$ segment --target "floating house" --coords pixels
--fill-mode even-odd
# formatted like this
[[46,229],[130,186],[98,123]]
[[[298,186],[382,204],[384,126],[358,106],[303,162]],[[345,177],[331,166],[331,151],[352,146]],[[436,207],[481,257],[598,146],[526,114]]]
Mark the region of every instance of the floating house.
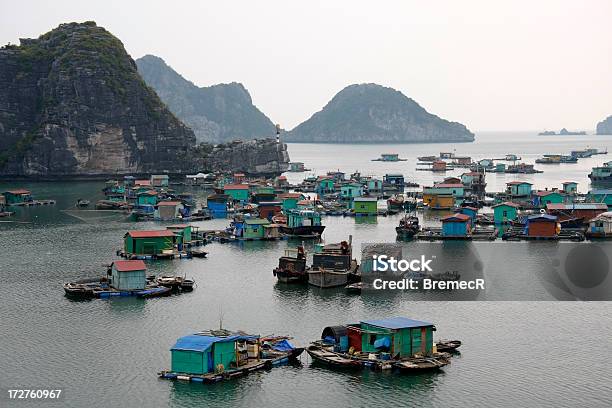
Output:
[[534,206],[538,206],[541,208],[545,208],[547,204],[560,204],[565,202],[566,198],[564,194],[556,190],[552,190],[548,191],[538,191],[534,193],[533,202]]
[[276,195],[275,190],[273,186],[257,186],[252,193],[252,203],[270,202],[276,200]]
[[202,374],[222,372],[230,368],[239,366],[242,362],[247,360],[249,355],[258,356],[259,352],[257,342],[259,336],[236,334],[220,337],[209,334],[197,333],[179,338],[171,349],[171,371],[188,374]]
[[249,184],[228,184],[223,187],[224,193],[230,197],[234,201],[244,203],[248,202],[249,198]]
[[442,223],[442,235],[446,237],[465,237],[469,235],[471,231],[471,224],[472,220],[470,216],[460,213],[456,213],[458,214],[449,215],[441,219]]
[[286,212],[289,210],[296,209],[298,202],[304,199],[304,195],[300,193],[285,193],[279,195],[278,198],[282,203],[282,210]]
[[577,189],[578,183],[576,182],[571,181],[567,181],[562,183],[562,191],[566,194],[573,195],[577,194]]
[[586,201],[596,203],[605,203],[608,207],[612,207],[612,189],[599,189],[597,190],[592,190],[587,194]]
[[456,156],[454,159],[454,163],[461,166],[467,166],[471,165],[472,161],[471,157],[467,156]]
[[380,158],[374,159],[372,160],[375,161],[391,162],[406,161],[406,159],[400,159],[398,154],[396,153],[382,153]]
[[498,225],[507,224],[517,219],[518,215],[518,211],[520,207],[518,204],[511,202],[503,202],[492,207],[494,212],[494,222]]
[[233,182],[236,184],[242,184],[244,183],[246,179],[246,175],[245,174],[241,172],[238,172],[233,174]]
[[206,205],[210,213],[213,218],[222,218],[226,217],[227,213],[227,205],[230,198],[227,194],[212,194],[207,197],[207,201]]
[[592,168],[592,172],[588,176],[593,184],[605,184],[612,183],[612,161],[608,161],[602,166]]
[[581,219],[585,222],[598,216],[599,215],[608,211],[608,205],[601,203],[572,203],[568,204],[546,204],[546,212],[551,215],[557,216],[560,223],[561,222],[573,219]]
[[303,162],[291,162],[290,164],[289,171],[292,172],[303,172],[305,171],[305,167]]
[[506,183],[507,188],[506,191],[510,196],[515,197],[526,197],[531,195],[532,183],[527,182],[523,181],[513,181]]
[[155,212],[154,217],[159,220],[172,220],[181,218],[189,216],[189,210],[185,207],[183,203],[179,201],[162,201],[157,204],[157,208]]
[[189,244],[192,240],[192,236],[193,228],[198,228],[192,226],[188,224],[179,224],[175,225],[171,225],[166,227],[167,230],[171,231],[175,234],[177,238],[176,242],[179,244]]
[[176,236],[171,230],[146,230],[138,231],[136,230],[127,232],[124,236],[124,252],[129,255],[142,255],[149,256],[162,255],[173,251],[176,240]]
[[141,260],[120,260],[118,261],[114,261],[111,265],[111,273],[110,286],[118,290],[126,291],[133,290],[141,290],[145,289],[146,283],[146,264]]
[[383,181],[379,179],[375,178],[368,178],[366,181],[365,185],[365,189],[364,194],[367,190],[368,194],[379,194],[383,192]]
[[169,185],[169,176],[167,175],[151,175],[150,180],[150,185],[154,187],[168,187]]
[[586,235],[592,238],[608,238],[612,237],[612,212],[606,212],[600,214],[596,217],[590,220]]
[[345,200],[351,200],[357,197],[361,197],[363,192],[363,188],[361,184],[355,183],[349,183],[341,186],[341,197]]
[[282,202],[278,201],[272,201],[268,202],[259,202],[258,207],[259,217],[265,219],[270,219],[276,215],[282,213]]
[[152,190],[147,190],[141,192],[137,194],[137,199],[136,201],[138,206],[152,205],[156,205],[158,200],[158,194],[156,191]]
[[447,167],[447,163],[445,161],[441,160],[437,160],[432,163],[432,171],[437,172],[442,172],[446,171]]
[[537,215],[533,215],[528,217],[525,227],[526,233],[529,237],[540,237],[545,238],[557,236],[560,230],[560,225],[556,216],[545,214],[539,214]]
[[459,208],[458,213],[463,214],[469,216],[471,221],[470,222],[472,228],[474,227],[476,218],[478,213],[478,208],[468,206]]
[[4,191],[3,195],[7,206],[13,205],[17,205],[33,201],[30,191],[25,189],[16,189],[12,190]]
[[370,197],[356,197],[353,201],[353,209],[356,216],[367,215],[377,215],[378,211],[377,205],[378,201],[376,198]]
[[423,187],[423,202],[431,209],[451,209],[458,201],[459,203],[463,200],[465,192],[465,186],[460,183],[440,183],[430,187]]
[[400,191],[404,191],[403,190],[405,186],[405,180],[403,174],[392,173],[390,174],[385,174],[384,178],[383,179],[383,184]]
[[[433,353],[433,333],[435,326],[431,323],[399,317],[376,320],[365,320],[357,324],[348,325],[345,330],[326,330],[329,336],[338,337],[340,348],[345,343],[357,351],[374,353],[382,351],[387,351],[392,359],[413,357],[417,354],[425,356]],[[339,329],[344,328],[339,325]],[[346,340],[342,339],[346,335]]]
[[321,224],[321,214],[312,210],[303,210],[298,209],[287,211],[287,225],[281,225],[281,232],[291,235],[302,236],[320,236],[326,227]]
[[244,220],[242,231],[242,237],[248,239],[263,239],[265,236],[265,226],[269,225],[271,224],[269,220],[260,218],[248,218]]
[[339,183],[345,181],[345,173],[338,170],[339,171],[332,171],[327,173],[327,177],[331,178],[334,182]]
[[462,174],[461,177],[460,183],[464,185],[466,190],[468,190],[476,194],[484,194],[486,186],[485,176],[485,172],[468,172]]
[[441,210],[450,209],[454,207],[455,203],[455,199],[451,194],[447,194],[427,193],[423,192],[423,203],[427,205],[429,209],[437,210]]
[[322,176],[318,178],[315,186],[315,190],[317,194],[322,195],[335,192],[334,191],[334,181],[335,180],[330,177]]

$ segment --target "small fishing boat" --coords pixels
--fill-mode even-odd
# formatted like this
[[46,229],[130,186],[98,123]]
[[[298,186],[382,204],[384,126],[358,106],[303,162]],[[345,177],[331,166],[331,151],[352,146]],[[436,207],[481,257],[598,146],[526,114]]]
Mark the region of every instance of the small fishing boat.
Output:
[[196,249],[192,249],[188,252],[192,255],[191,256],[199,258],[206,258],[208,254],[209,253],[202,248],[194,248]]
[[158,376],[163,379],[176,380],[201,383],[214,383],[247,375],[252,372],[296,362],[303,349],[295,347],[290,343],[291,337],[285,336],[269,336],[265,337],[247,334],[241,331],[231,331],[222,329],[199,332],[179,338],[171,349],[172,369],[159,372]]
[[403,238],[413,238],[415,234],[417,234],[420,230],[419,219],[415,216],[406,216],[400,220],[399,226],[396,227],[396,232],[398,237]]
[[166,287],[175,290],[188,291],[192,291],[195,283],[195,281],[190,279],[186,279],[185,277],[177,276],[159,276],[155,281],[157,285]]
[[374,287],[369,283],[365,282],[361,281],[363,282],[357,282],[350,284],[345,287],[347,293],[354,294],[359,294],[364,290],[372,289]]
[[76,203],[76,206],[79,207],[88,207],[90,205],[90,201],[88,200],[78,199]]
[[150,298],[163,296],[167,296],[171,294],[172,290],[171,288],[160,286],[156,287],[152,287],[141,291],[136,292],[136,296],[142,298]]
[[313,262],[311,267],[308,271],[308,284],[322,288],[328,288],[342,286],[346,286],[349,280],[356,278],[358,267],[356,260],[352,258],[352,236],[349,236],[349,241],[343,241],[336,244],[318,245],[313,256]]
[[279,282],[288,283],[302,283],[308,281],[308,268],[306,264],[306,253],[302,244],[294,249],[286,249],[284,256],[280,257],[278,266],[273,271],[273,275],[276,276]]
[[405,197],[401,194],[393,194],[387,201],[387,207],[390,212],[394,212],[396,213],[400,211],[404,210],[404,205]]
[[437,370],[449,364],[450,364],[450,360],[444,356],[445,357],[418,357],[410,358],[395,362],[393,362],[393,368],[394,368],[403,373],[409,373],[427,371],[433,370]]
[[344,356],[339,353],[333,352],[322,346],[314,344],[311,344],[306,350],[313,360],[331,367],[350,369],[362,369],[362,365],[359,360]]
[[433,162],[439,159],[437,156],[422,156],[417,159],[421,162]]
[[193,290],[195,285],[195,281],[191,279],[183,279],[180,284],[180,287],[181,291],[186,292],[194,291]]
[[438,352],[453,352],[457,350],[462,344],[463,343],[459,340],[438,340],[435,344]]

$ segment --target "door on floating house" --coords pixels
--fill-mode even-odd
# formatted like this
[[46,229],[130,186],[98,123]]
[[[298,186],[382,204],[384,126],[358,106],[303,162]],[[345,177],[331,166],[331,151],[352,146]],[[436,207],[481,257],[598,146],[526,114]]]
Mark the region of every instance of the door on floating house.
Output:
[[207,353],[207,372],[213,372],[215,371],[213,354],[212,350],[212,346]]

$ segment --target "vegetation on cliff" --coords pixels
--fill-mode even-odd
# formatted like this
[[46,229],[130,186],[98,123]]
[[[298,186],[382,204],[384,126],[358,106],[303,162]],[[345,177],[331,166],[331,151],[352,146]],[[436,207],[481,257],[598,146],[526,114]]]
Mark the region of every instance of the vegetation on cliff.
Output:
[[0,49],[0,174],[24,176],[87,175],[139,172],[185,172],[193,170],[185,158],[195,143],[194,133],[178,120],[164,105],[153,90],[147,86],[138,73],[136,65],[125,50],[120,40],[93,22],[63,24],[36,39],[22,39],[20,45],[8,45]]

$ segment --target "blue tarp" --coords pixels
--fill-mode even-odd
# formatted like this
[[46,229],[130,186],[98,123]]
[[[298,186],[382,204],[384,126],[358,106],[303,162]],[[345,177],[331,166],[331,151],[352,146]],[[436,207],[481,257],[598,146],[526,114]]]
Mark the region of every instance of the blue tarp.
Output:
[[392,329],[397,329],[419,327],[433,326],[433,323],[421,321],[410,319],[403,317],[394,317],[392,318],[376,320],[368,320],[360,322],[367,324],[383,328]]
[[379,339],[374,342],[374,347],[377,349],[389,349],[391,345],[391,339],[388,337],[384,337]]
[[278,342],[273,345],[272,348],[273,349],[277,351],[283,351],[281,352],[289,351],[294,349],[294,347],[289,341],[285,339]]
[[224,337],[207,336],[203,335],[194,334],[179,338],[171,349],[172,350],[198,351],[203,352],[209,349],[214,343],[221,342],[227,342],[241,340],[252,340],[258,338],[258,336],[235,335]]

